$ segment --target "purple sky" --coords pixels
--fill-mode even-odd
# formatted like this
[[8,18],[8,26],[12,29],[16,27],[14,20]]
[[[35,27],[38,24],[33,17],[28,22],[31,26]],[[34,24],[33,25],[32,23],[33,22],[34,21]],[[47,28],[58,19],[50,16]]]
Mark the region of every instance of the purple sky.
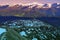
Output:
[[30,3],[34,2],[43,3],[60,3],[60,0],[0,0],[0,4],[2,5],[3,4],[9,4],[10,5],[22,3]]

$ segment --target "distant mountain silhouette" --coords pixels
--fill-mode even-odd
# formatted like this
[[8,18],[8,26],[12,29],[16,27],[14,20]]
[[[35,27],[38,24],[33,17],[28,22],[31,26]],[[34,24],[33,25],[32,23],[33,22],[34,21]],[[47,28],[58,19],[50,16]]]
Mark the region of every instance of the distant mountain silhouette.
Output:
[[4,9],[10,6],[8,5],[4,5],[6,6],[0,6],[0,9]]
[[59,4],[57,8],[60,8],[60,4]]
[[[36,4],[24,6],[22,5],[18,5],[18,4],[10,7],[9,5],[0,6],[0,16],[14,16],[25,17],[60,17],[60,8],[59,8],[56,7],[59,6],[60,7],[60,5],[59,5],[56,3],[52,4],[52,7],[50,8],[49,9],[48,4],[44,4],[42,7],[42,8],[36,8],[41,5]],[[44,6],[46,8],[43,8]],[[47,7],[48,7],[48,8],[47,9]],[[2,9],[4,10],[1,10]],[[27,16],[27,15],[28,15],[29,16]]]
[[44,4],[43,7],[48,8],[50,6],[48,4]]
[[52,8],[60,8],[59,5],[60,7],[60,4],[56,3],[53,3],[51,6]]

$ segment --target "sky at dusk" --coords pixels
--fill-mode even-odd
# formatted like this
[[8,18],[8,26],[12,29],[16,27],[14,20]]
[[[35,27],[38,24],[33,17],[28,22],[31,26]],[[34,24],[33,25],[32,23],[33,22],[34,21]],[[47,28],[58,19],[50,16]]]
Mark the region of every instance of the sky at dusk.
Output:
[[0,0],[0,5],[10,4],[8,5],[18,4],[25,3],[23,4],[27,3],[31,3],[35,2],[40,3],[60,3],[60,0]]

